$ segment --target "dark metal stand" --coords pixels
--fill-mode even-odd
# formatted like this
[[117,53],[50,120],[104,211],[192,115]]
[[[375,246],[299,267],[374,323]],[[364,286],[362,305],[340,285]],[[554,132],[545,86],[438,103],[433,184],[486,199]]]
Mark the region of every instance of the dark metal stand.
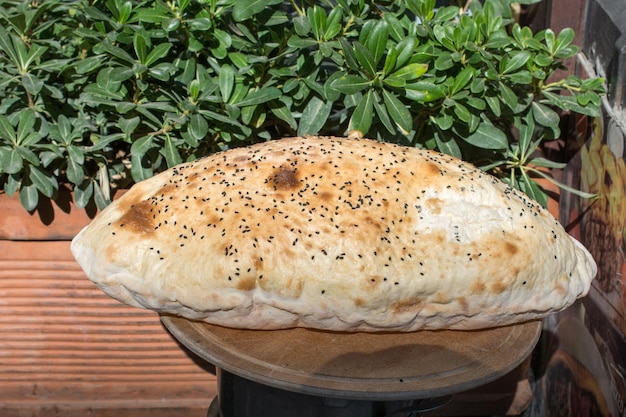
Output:
[[387,401],[354,400],[308,395],[284,390],[254,382],[227,372],[218,368],[218,380],[219,394],[211,404],[207,417],[336,417],[418,417],[424,412],[436,409],[448,403],[452,396],[430,399]]

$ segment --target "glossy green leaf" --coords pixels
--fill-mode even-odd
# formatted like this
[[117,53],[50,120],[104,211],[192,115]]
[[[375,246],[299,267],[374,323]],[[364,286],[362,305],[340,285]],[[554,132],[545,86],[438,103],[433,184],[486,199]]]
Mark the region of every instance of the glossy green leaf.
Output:
[[444,26],[440,25],[436,25],[432,28],[435,39],[441,43],[441,45],[450,51],[456,51],[456,48],[448,32]]
[[263,11],[265,7],[272,5],[281,3],[283,0],[237,0],[234,4],[232,15],[234,20],[237,22],[241,22]]
[[94,55],[96,56],[87,57],[78,61],[74,62],[72,66],[75,68],[78,74],[85,74],[94,71],[100,67],[105,61],[103,56],[99,55]]
[[94,183],[94,203],[95,201],[97,207],[101,210],[103,210],[111,201],[104,192],[99,184]]
[[414,63],[406,65],[400,68],[390,76],[398,78],[408,81],[412,81],[417,79],[421,77],[428,69],[428,64],[423,64]]
[[331,88],[344,94],[355,94],[367,88],[371,85],[371,81],[360,76],[352,75],[345,75],[340,77],[333,80],[330,84]]
[[567,163],[561,163],[541,157],[537,157],[530,160],[529,161],[529,165],[530,165],[555,169],[563,169],[567,167]]
[[517,107],[519,102],[517,97],[514,91],[503,82],[499,82],[500,93],[504,102],[510,109],[515,110]]
[[552,55],[555,53],[556,49],[556,38],[555,34],[552,29],[549,28],[544,31],[544,39],[548,52]]
[[397,60],[398,56],[398,51],[394,48],[392,48],[387,51],[387,54],[385,58],[383,69],[383,77],[385,77],[393,71],[396,67]]
[[451,20],[459,16],[460,9],[456,6],[447,6],[438,8],[433,19],[437,23],[443,23],[447,21]]
[[494,33],[490,36],[486,43],[485,41],[484,47],[488,49],[502,49],[506,47],[511,44],[513,40],[503,31],[499,31]]
[[449,69],[453,67],[455,64],[454,59],[453,61],[452,56],[453,55],[448,52],[444,52],[440,54],[439,54],[436,59],[434,65],[435,68],[440,71],[444,71]]
[[136,8],[134,14],[136,19],[142,22],[155,23],[163,23],[169,16],[169,15],[160,10],[151,8]]
[[478,127],[475,132],[464,139],[467,142],[479,148],[495,150],[502,149],[506,149],[508,146],[508,140],[505,133],[493,126],[486,123],[481,123]]
[[450,129],[454,123],[455,118],[449,113],[445,111],[441,111],[437,116],[431,116],[431,120],[439,129],[444,131]]
[[499,118],[501,115],[501,110],[500,101],[498,97],[492,96],[485,96],[485,100],[493,113],[495,117]]
[[324,33],[324,39],[327,41],[331,40],[337,36],[341,32],[342,28],[341,22],[343,17],[343,10],[338,7],[332,9],[328,16]]
[[[592,117],[600,117],[602,113],[599,106],[590,102],[586,105],[581,105],[578,101],[577,97],[567,96],[558,96],[562,105],[558,107],[576,112],[585,115]],[[548,95],[544,91],[544,96]]]
[[[146,65],[147,49],[147,45],[146,40],[143,34],[136,32],[133,38],[133,44],[135,52],[139,62]],[[163,45],[169,45],[168,43]]]
[[538,65],[544,67],[550,66],[554,61],[552,57],[546,54],[537,54],[534,58],[534,63]]
[[15,39],[16,42],[23,42],[18,38],[12,38],[6,30],[3,25],[0,25],[0,48],[3,52],[9,56],[14,65],[21,69],[22,67],[20,60],[14,46],[13,40]]
[[230,65],[226,64],[221,67],[218,78],[220,92],[222,101],[227,103],[230,98],[234,88],[236,72],[234,68]]
[[131,64],[135,61],[133,57],[127,52],[123,49],[113,44],[109,41],[106,41],[101,43],[102,48],[111,55]]
[[457,158],[462,158],[462,153],[460,148],[457,142],[450,136],[436,129],[434,133],[434,137],[437,147],[440,152],[453,156]]
[[[534,137],[535,129],[535,125],[534,120],[531,113],[525,120],[525,124],[523,122],[519,128],[519,148],[521,155],[518,157],[524,158],[529,153],[529,149]],[[531,153],[535,150],[530,149]]]
[[579,48],[575,45],[571,45],[561,48],[554,54],[555,58],[561,59],[565,59],[570,58],[577,54],[579,50]]
[[486,109],[486,103],[484,99],[477,97],[468,97],[465,101],[466,104],[471,107],[477,110],[481,111]]
[[396,64],[395,68],[403,67],[409,60],[413,55],[414,52],[417,45],[417,40],[413,37],[406,37],[397,44],[394,49],[397,51],[397,55]]
[[74,202],[78,208],[85,208],[89,203],[93,197],[94,189],[93,181],[87,179],[82,182],[76,185],[74,189]]
[[58,187],[55,177],[45,172],[38,167],[30,165],[29,168],[29,178],[35,186],[41,193],[47,197],[52,197]]
[[129,118],[123,117],[118,118],[118,123],[120,127],[120,128],[126,135],[130,135],[139,125],[141,120],[138,116]]
[[469,67],[462,70],[455,78],[451,88],[450,94],[453,95],[457,93],[467,86],[474,74],[474,68]]
[[5,140],[10,140],[13,144],[17,145],[17,137],[15,129],[9,120],[6,116],[0,114],[0,138],[7,139]]
[[188,129],[190,134],[197,140],[199,141],[203,139],[207,136],[209,130],[209,126],[206,120],[202,115],[198,114],[191,115]]
[[376,91],[374,91],[374,98],[373,103],[375,112],[378,118],[388,132],[392,134],[396,134],[396,127],[390,117],[385,105],[382,104],[380,97]]
[[405,96],[409,99],[418,102],[426,103],[435,101],[440,99],[444,97],[445,93],[440,87],[435,84],[429,82],[423,81],[425,82],[420,81],[408,84],[405,87]]
[[22,76],[22,84],[26,90],[32,95],[38,95],[43,87],[44,85],[44,81],[29,73],[27,73]]
[[351,44],[344,39],[341,39],[340,42],[346,63],[351,70],[355,71],[359,71],[360,67],[357,60],[355,52]]
[[352,113],[349,123],[348,128],[349,131],[355,131],[359,132],[365,137],[371,126],[373,118],[373,96],[372,91],[368,91],[364,96]]
[[525,71],[521,71],[510,74],[505,76],[508,80],[514,83],[527,85],[532,83],[533,79],[532,74],[528,71],[523,70]]
[[324,8],[317,5],[312,6],[314,7],[308,9],[307,14],[311,28],[311,30],[315,38],[320,41],[324,40],[324,32],[326,25],[327,20],[327,16],[326,12]]
[[132,10],[132,3],[129,1],[124,1],[119,8],[118,12],[119,12],[118,22],[123,24],[127,22],[131,14]]
[[543,190],[536,181],[531,178],[522,170],[522,175],[517,178],[517,182],[516,186],[518,188],[545,208],[548,203],[547,196]]
[[[187,19],[186,22],[189,27],[195,31],[208,31],[213,27],[211,20],[208,18],[195,18],[193,19]],[[217,38],[219,35],[216,34],[217,31],[213,31],[213,35]]]
[[508,74],[512,72],[517,70],[526,64],[531,57],[531,53],[528,51],[519,51],[511,53],[508,58],[502,62],[506,63],[501,67],[500,74]]
[[268,105],[272,113],[281,120],[287,123],[291,129],[296,130],[298,126],[293,114],[290,109],[290,106],[281,101],[271,101]]
[[402,22],[395,15],[391,13],[384,13],[383,18],[387,24],[390,36],[398,43],[402,41],[407,38]]
[[40,164],[40,160],[37,154],[30,149],[24,146],[18,146],[16,149],[25,162],[26,162],[30,165],[35,166],[39,166]]
[[311,31],[311,27],[307,17],[302,15],[298,15],[292,20],[296,34],[302,37],[306,37],[309,33]]
[[34,111],[29,108],[25,108],[20,114],[17,130],[16,139],[16,143],[20,145],[25,145],[25,139],[31,134],[33,129],[36,122],[36,117]]
[[314,47],[320,44],[317,40],[309,38],[302,38],[298,36],[294,35],[289,38],[287,42],[288,46],[298,48],[305,48]]
[[527,166],[526,168],[527,170],[536,174],[546,179],[556,185],[560,188],[573,194],[579,196],[583,198],[594,198],[598,195],[591,193],[585,192],[574,188],[555,179],[555,178],[541,170],[531,168]]
[[264,89],[250,91],[245,98],[234,104],[240,107],[252,106],[262,104],[280,97],[282,93],[278,88],[274,87],[262,88]]
[[385,20],[380,20],[374,27],[366,41],[365,45],[372,55],[372,60],[375,66],[377,64],[383,55],[386,50],[389,33],[388,26]]
[[453,110],[458,119],[466,123],[467,124],[469,123],[471,118],[471,114],[467,107],[458,102],[456,102],[454,106]]
[[412,116],[407,106],[403,103],[392,93],[384,89],[382,93],[385,106],[391,118],[400,129],[406,136],[412,129],[413,125]]
[[84,172],[83,168],[84,162],[84,155],[79,148],[71,144],[67,149],[68,153],[67,167],[66,174],[69,181],[74,184],[77,185],[82,183],[84,179]]
[[559,115],[553,110],[547,106],[543,104],[536,102],[532,102],[532,112],[535,122],[543,126],[548,127],[558,126],[560,119]]
[[0,168],[0,172],[9,174],[13,174],[17,173],[21,171],[23,167],[23,159],[15,148],[4,147],[0,149],[0,160],[1,164]]
[[404,79],[392,76],[387,77],[383,79],[383,84],[388,87],[401,89],[405,87],[407,83]]
[[37,207],[39,199],[39,192],[36,186],[32,183],[22,183],[19,190],[19,197],[21,205],[28,211],[34,211]]
[[145,65],[152,66],[156,62],[161,59],[167,56],[168,53],[172,46],[172,43],[164,43],[156,46],[152,49],[145,59]]
[[169,135],[164,139],[163,153],[166,159],[167,165],[168,167],[172,167],[177,165],[181,163],[182,159],[175,143],[173,139]]
[[189,95],[191,99],[195,102],[198,98],[200,94],[200,83],[196,78],[189,83]]
[[326,122],[331,111],[332,107],[332,102],[326,102],[316,96],[312,96],[302,113],[297,131],[298,136],[312,135],[317,134]]
[[361,69],[367,73],[369,77],[373,78],[376,73],[375,59],[370,50],[360,43],[356,42],[354,45],[354,54],[358,63],[363,68]]

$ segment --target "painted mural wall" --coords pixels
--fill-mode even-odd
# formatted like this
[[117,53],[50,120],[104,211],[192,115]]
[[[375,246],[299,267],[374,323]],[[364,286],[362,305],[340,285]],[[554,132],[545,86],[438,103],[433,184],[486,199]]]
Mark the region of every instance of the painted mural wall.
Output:
[[533,403],[529,414],[533,417],[602,416],[626,417],[626,153],[626,120],[624,88],[626,84],[626,9],[623,2],[608,0],[588,0],[585,5],[585,18],[583,52],[577,71],[581,74],[592,72],[607,78],[609,91],[603,107],[603,117],[592,120],[580,119],[576,125],[580,148],[564,172],[564,182],[598,196],[592,199],[582,199],[570,193],[562,194],[560,204],[560,220],[572,235],[580,240],[591,252],[598,265],[598,274],[587,297],[566,311],[547,320],[541,348],[541,360],[536,369],[536,380]]

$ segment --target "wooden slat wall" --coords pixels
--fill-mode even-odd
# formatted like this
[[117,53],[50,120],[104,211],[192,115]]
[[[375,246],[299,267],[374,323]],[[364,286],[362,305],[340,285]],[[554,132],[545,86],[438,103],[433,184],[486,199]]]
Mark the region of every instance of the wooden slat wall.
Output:
[[88,280],[73,260],[69,251],[69,241],[43,241],[37,242],[0,240],[0,417],[19,416],[96,416],[101,417],[122,415],[126,417],[183,415],[191,417],[204,416],[216,392],[214,375],[193,360],[164,329],[155,313],[122,305],[105,295]]

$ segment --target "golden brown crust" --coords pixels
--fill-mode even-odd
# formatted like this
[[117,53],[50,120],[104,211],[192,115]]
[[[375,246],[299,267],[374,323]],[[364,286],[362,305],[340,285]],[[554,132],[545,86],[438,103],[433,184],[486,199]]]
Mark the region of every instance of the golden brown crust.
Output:
[[472,166],[451,157],[433,152],[364,140],[310,137],[285,139],[219,153],[196,162],[181,165],[141,183],[104,211],[72,244],[75,255],[90,277],[111,295],[127,303],[234,327],[273,328],[304,326],[333,330],[402,330],[488,327],[533,319],[563,308],[587,291],[595,266],[585,250],[569,237],[553,217],[527,197]]

